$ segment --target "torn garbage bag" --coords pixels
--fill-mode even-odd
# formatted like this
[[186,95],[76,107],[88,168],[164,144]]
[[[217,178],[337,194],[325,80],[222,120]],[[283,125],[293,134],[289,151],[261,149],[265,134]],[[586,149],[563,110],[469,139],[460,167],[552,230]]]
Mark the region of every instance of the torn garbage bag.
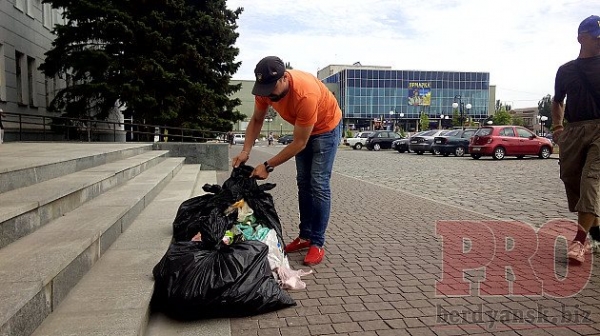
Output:
[[255,204],[253,215],[281,236],[281,225],[273,206],[265,216],[265,207],[273,203],[271,196],[265,192],[275,186],[259,187],[254,179],[248,177],[253,168],[246,166],[234,169],[231,176],[222,186],[205,186],[205,190],[213,193],[190,199],[182,203],[173,225],[174,233],[174,241],[163,258],[153,269],[155,288],[153,300],[153,309],[161,311],[173,318],[185,320],[206,318],[251,316],[295,305],[295,301],[280,286],[272,274],[268,259],[269,246],[259,241],[243,241],[227,245],[223,239],[226,232],[232,228],[237,219],[237,214],[233,212],[225,215],[227,208],[243,198],[250,204]]
[[[207,232],[211,231],[216,243],[221,240],[222,236],[217,238],[218,234],[232,228],[238,218],[233,211],[228,217],[223,215],[227,208],[239,201],[244,200],[252,210],[252,214],[256,221],[268,228],[275,230],[280,244],[284,246],[281,223],[275,208],[272,196],[266,192],[274,188],[276,184],[266,183],[258,185],[257,180],[249,177],[254,167],[241,164],[238,168],[234,168],[229,178],[221,185],[205,185],[203,188],[208,194],[192,198],[183,202],[180,206],[173,224],[173,237],[175,241],[189,241],[199,233],[205,238]],[[208,224],[214,222],[218,225]],[[221,227],[227,227],[224,231]]]

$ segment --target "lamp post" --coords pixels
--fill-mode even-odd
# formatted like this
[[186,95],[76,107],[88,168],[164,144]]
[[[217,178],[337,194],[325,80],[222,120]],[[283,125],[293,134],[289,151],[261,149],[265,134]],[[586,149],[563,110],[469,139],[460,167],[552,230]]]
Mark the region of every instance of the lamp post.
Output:
[[443,129],[443,121],[445,116],[443,115],[445,114],[441,114],[440,117],[440,124],[439,129]]
[[[268,133],[270,133],[270,125],[273,120],[272,118],[266,118],[265,121],[267,122],[268,126],[267,134]],[[267,135],[268,137],[268,134]]]
[[[466,129],[465,128],[464,123],[465,120],[464,115],[464,110],[466,107],[468,116],[469,111],[473,106],[470,104],[463,105],[465,104],[462,102],[462,96],[457,94],[454,98],[455,102],[453,102],[452,107],[455,109],[459,108],[461,125],[462,125],[462,130]],[[458,102],[455,101],[458,100]]]
[[280,132],[279,136],[281,136],[283,132],[283,125],[284,124],[280,123]]
[[537,115],[538,122],[540,126],[540,132],[542,137],[543,137],[545,132],[544,131],[544,125],[548,118],[547,116]]
[[392,124],[391,130],[394,131],[395,127],[395,123],[393,119],[395,113],[394,110],[390,110],[389,114],[390,116],[390,121]]

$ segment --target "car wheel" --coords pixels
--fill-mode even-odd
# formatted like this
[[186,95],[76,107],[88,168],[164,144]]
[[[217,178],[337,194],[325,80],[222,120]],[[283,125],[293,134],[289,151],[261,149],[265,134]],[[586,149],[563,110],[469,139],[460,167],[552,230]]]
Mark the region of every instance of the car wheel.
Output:
[[363,145],[361,143],[357,143],[354,145],[354,149],[358,150],[362,149]]
[[473,159],[477,159],[476,160],[481,158],[481,155],[479,154],[471,154],[471,156]]
[[538,156],[543,159],[548,159],[551,155],[551,149],[547,146],[543,146],[540,150],[540,152]]
[[439,155],[442,153],[438,150],[432,150],[432,152],[431,153],[435,155]]
[[379,151],[381,148],[380,144],[377,143],[373,145],[373,149],[376,151]]
[[422,151],[417,151],[416,154],[418,155],[422,155],[425,153]]
[[502,160],[505,156],[505,149],[502,147],[497,147],[494,149],[493,158],[493,159],[498,160]]
[[456,157],[460,157],[464,156],[465,152],[465,151],[464,147],[460,146],[455,149],[454,154]]

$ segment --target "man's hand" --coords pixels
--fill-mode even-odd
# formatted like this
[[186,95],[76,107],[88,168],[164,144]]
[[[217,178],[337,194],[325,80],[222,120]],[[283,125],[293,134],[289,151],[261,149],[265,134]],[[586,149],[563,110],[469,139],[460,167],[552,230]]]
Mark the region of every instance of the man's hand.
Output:
[[563,127],[558,127],[557,129],[553,131],[552,135],[553,137],[552,141],[555,143],[558,143],[560,137],[564,129]]
[[260,164],[256,166],[250,176],[251,177],[255,177],[260,180],[264,180],[268,178],[269,174],[266,169],[265,165],[264,164]]
[[249,156],[248,152],[244,151],[241,151],[237,156],[232,159],[232,167],[234,168],[238,168],[240,164],[243,164],[248,161],[249,157]]

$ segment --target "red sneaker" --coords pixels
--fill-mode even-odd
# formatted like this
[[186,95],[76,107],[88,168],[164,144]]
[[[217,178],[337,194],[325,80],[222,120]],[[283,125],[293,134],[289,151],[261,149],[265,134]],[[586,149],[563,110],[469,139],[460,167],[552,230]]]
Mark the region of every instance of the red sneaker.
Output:
[[304,265],[309,266],[320,264],[323,259],[325,253],[324,249],[313,245],[314,246],[310,246],[310,248],[304,260]]
[[285,246],[285,252],[288,253],[294,252],[302,249],[309,248],[311,244],[309,240],[302,240],[301,238],[297,238],[289,244]]

